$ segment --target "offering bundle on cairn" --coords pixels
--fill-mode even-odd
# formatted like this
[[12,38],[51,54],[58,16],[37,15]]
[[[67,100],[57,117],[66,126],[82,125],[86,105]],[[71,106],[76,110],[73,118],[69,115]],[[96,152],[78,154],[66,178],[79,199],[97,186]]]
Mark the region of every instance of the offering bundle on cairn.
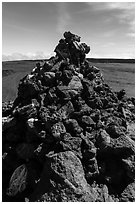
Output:
[[80,43],[80,37],[69,32],[65,32],[63,37],[55,48],[56,56],[44,61],[44,64],[38,63],[31,73],[20,80],[17,97],[14,102],[4,103],[2,111],[3,116],[2,121],[2,128],[3,132],[2,139],[3,161],[2,169],[3,195],[3,201],[8,201],[31,202],[35,201],[40,202],[44,201],[59,202],[75,202],[79,201],[84,202],[101,202],[134,201],[135,197],[134,183],[135,177],[135,151],[134,147],[135,135],[133,129],[135,117],[135,99],[127,97],[125,91],[114,92],[104,80],[99,68],[92,66],[86,59],[86,54],[90,51],[90,47],[84,43]]

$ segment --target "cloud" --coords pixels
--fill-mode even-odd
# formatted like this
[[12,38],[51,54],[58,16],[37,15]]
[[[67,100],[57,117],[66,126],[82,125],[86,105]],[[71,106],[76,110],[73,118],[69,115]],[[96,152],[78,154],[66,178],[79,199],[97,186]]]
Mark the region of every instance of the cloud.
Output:
[[90,53],[85,57],[88,58],[105,58],[120,59],[134,59],[135,58],[133,53],[131,52],[127,52],[123,53],[119,54],[121,55],[117,54],[100,54],[102,53],[98,54]]
[[110,48],[113,48],[113,46],[117,45],[113,42],[108,42],[108,43],[100,45],[100,48],[108,48],[106,49]]
[[115,10],[113,9],[120,10],[133,10],[135,7],[135,3],[133,2],[95,2],[97,3],[91,2],[85,2],[95,10]]
[[2,61],[7,61],[22,60],[32,60],[43,59],[47,59],[51,57],[51,56],[55,56],[55,53],[47,54],[43,52],[39,51],[35,53],[29,53],[25,54],[21,53],[14,53],[7,55],[8,54],[3,54],[2,57]]
[[127,27],[129,31],[129,33],[133,33],[129,36],[133,37],[133,35],[135,32],[135,3],[133,2],[102,2],[104,3],[96,2],[98,3],[87,2],[89,9],[100,12],[103,11],[107,12],[111,11],[110,17],[108,21],[108,19],[106,19],[106,23],[107,21],[109,22],[115,18],[120,24],[124,24],[128,26]]
[[[37,52],[35,53],[29,53],[25,54],[19,53],[15,53],[8,55],[3,54],[2,57],[2,61],[8,61],[25,60],[33,60],[44,59],[48,59],[53,56],[55,56],[55,53],[54,52],[48,55],[46,53],[42,52]],[[88,58],[109,58],[126,59],[132,59],[136,58],[133,56],[135,56],[133,52],[127,51],[129,52],[124,52],[119,55],[120,54],[103,54],[98,52],[98,54],[90,52],[90,53],[85,56]],[[108,43],[108,46],[113,45],[113,43]]]
[[16,25],[12,23],[12,24],[7,23],[3,23],[3,26],[7,27],[7,29],[13,29],[18,31],[19,30],[22,32],[34,32],[34,31],[30,26],[29,28],[22,25]]
[[101,55],[96,54],[92,54],[91,52],[87,54],[86,57],[87,58],[101,58]]
[[107,31],[102,34],[103,36],[108,38],[109,37],[113,37],[111,36],[115,35],[116,30],[115,32],[115,30],[111,30]]
[[135,33],[133,32],[132,32],[125,34],[129,37],[131,37],[135,38]]
[[57,31],[62,34],[66,29],[66,28],[69,23],[71,18],[69,12],[68,13],[67,3],[63,2],[59,2],[55,5],[57,5],[58,18],[57,19]]

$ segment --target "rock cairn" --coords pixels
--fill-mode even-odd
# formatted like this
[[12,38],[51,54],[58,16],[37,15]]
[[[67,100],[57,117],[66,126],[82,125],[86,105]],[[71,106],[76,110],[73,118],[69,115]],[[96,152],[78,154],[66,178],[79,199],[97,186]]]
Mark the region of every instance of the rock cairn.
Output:
[[134,201],[135,157],[134,143],[135,139],[134,128],[135,112],[135,99],[127,97],[125,91],[113,92],[111,88],[105,83],[99,68],[92,66],[86,59],[86,54],[90,51],[90,47],[84,43],[80,43],[80,37],[69,32],[65,32],[64,37],[55,48],[56,56],[46,60],[43,64],[37,63],[32,72],[19,81],[18,95],[14,102],[4,103],[2,111],[3,116],[2,121],[3,163],[2,168],[3,180],[3,201],[24,201],[28,202],[35,201],[39,202],[46,201],[66,202],[70,201],[101,202]]

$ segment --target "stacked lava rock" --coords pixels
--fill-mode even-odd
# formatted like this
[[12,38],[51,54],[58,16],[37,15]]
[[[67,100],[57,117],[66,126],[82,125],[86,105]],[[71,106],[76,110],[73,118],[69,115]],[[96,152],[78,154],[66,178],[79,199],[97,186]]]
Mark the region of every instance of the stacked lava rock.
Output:
[[69,32],[65,32],[63,37],[55,49],[56,56],[46,60],[44,64],[37,63],[31,74],[27,75],[20,81],[18,89],[18,95],[14,102],[9,104],[3,104],[3,134],[2,138],[3,146],[3,201],[38,201],[53,201],[61,202],[70,201],[100,202],[123,201],[134,201],[134,182],[135,160],[134,141],[135,139],[133,130],[135,117],[135,102],[134,98],[128,98],[123,90],[114,93],[109,86],[105,83],[102,75],[97,67],[91,66],[84,56],[91,50],[85,43],[80,43],[80,37]]

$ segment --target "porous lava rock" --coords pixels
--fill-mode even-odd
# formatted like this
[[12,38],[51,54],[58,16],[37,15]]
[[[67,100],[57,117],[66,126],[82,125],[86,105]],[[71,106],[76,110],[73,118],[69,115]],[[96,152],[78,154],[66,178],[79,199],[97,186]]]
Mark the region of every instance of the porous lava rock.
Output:
[[46,60],[43,64],[38,62],[32,72],[21,79],[18,88],[18,94],[16,98],[13,102],[6,102],[2,104],[2,183],[3,192],[2,196],[3,202],[37,202],[70,202],[118,202],[122,201],[127,202],[135,200],[135,191],[134,187],[135,179],[135,133],[134,129],[135,119],[135,99],[126,97],[125,89],[115,92],[106,84],[100,69],[90,64],[86,58],[86,54],[90,51],[90,47],[84,43],[80,43],[80,37],[70,32],[65,32],[63,37],[55,48],[56,56]]
[[47,160],[47,161],[44,166],[40,181],[36,189],[30,198],[30,201],[38,201],[42,202],[53,201],[63,202],[76,201],[84,201],[88,202],[88,201],[92,202],[95,200],[94,195],[95,192],[91,189],[85,178],[84,173],[84,171],[82,165],[80,161],[74,153],[70,151],[64,151],[66,152],[62,152],[51,155]]

